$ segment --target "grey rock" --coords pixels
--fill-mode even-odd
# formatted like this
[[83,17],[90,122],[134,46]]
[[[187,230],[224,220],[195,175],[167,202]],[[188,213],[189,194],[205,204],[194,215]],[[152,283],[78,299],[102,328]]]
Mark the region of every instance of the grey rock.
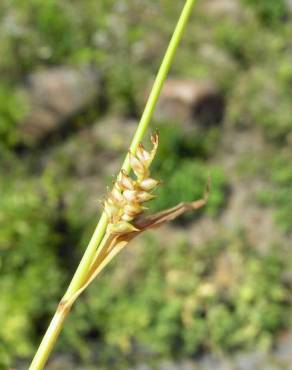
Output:
[[23,140],[25,142],[33,144],[43,139],[48,135],[59,130],[70,117],[81,111],[98,97],[100,93],[100,85],[99,76],[97,72],[91,69],[85,69],[79,70],[67,67],[55,67],[49,69],[37,71],[28,76],[22,90],[26,96],[29,107],[28,113],[20,128]]
[[237,67],[237,66],[234,60],[229,54],[220,48],[210,43],[204,43],[198,50],[198,56],[200,56],[203,61],[209,63],[207,64],[216,67],[216,71],[217,71],[219,67],[221,71],[225,71],[227,70],[231,72],[236,71]]
[[292,370],[292,331],[285,333],[280,337],[275,350],[275,358],[288,364],[290,364]]
[[67,370],[72,369],[72,368],[74,364],[73,359],[71,356],[67,355],[59,355],[59,356],[54,358],[48,363],[47,368],[49,370]]
[[138,124],[137,120],[116,116],[108,116],[97,122],[94,125],[92,129],[92,134],[95,139],[103,144],[104,149],[107,149],[116,151],[120,151],[124,152],[129,146],[132,137],[135,131]]
[[206,355],[199,361],[198,362],[198,370],[214,370],[212,369],[221,370],[233,370],[231,365],[230,364],[227,360],[210,355]]
[[211,81],[203,80],[173,79],[169,79],[165,84],[160,97],[156,112],[156,118],[160,120],[169,119],[179,120],[181,122],[190,122],[197,121],[203,125],[210,125],[219,123],[222,120],[224,111],[224,100],[221,93]]
[[182,370],[181,366],[179,365],[181,364],[177,364],[169,361],[164,361],[166,362],[162,362],[158,368],[158,370]]
[[292,11],[292,0],[285,0],[286,8],[287,6],[288,11]]
[[235,360],[236,365],[238,370],[248,370],[265,369],[264,365],[265,359],[265,355],[261,353],[255,352],[251,353],[246,353],[238,355]]
[[199,370],[199,369],[196,362],[188,360],[186,361],[184,361],[181,365],[181,370]]
[[148,365],[144,364],[141,364],[139,365],[133,369],[131,370],[151,370],[151,369]]
[[241,6],[240,5],[239,1],[235,0],[208,0],[202,3],[204,12],[209,15],[216,18],[222,18],[226,17],[231,18],[236,20],[241,19],[243,14],[243,10]]

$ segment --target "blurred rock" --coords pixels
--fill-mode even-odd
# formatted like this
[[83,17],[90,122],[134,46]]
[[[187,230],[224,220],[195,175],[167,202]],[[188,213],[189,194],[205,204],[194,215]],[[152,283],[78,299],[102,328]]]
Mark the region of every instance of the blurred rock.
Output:
[[266,357],[262,353],[258,352],[253,352],[249,353],[245,353],[239,354],[236,358],[236,364],[239,370],[248,370],[264,368],[267,369],[264,366],[265,361]]
[[203,126],[208,126],[217,124],[221,122],[224,114],[224,100],[222,94],[211,81],[199,80],[169,79],[165,84],[160,97],[156,112],[156,118],[160,120],[169,119],[173,119],[186,122],[198,121]]
[[91,134],[93,139],[94,140],[102,145],[103,151],[99,156],[106,165],[104,166],[105,173],[109,176],[116,174],[120,167],[122,159],[128,150],[131,140],[138,124],[136,120],[122,117],[114,116],[113,117],[109,116],[104,118],[96,123],[92,128]]
[[238,19],[242,18],[243,13],[243,9],[242,8],[237,0],[207,0],[202,3],[202,5],[204,12],[208,15],[218,18],[226,17],[234,19]]
[[259,158],[263,158],[267,149],[264,139],[260,131],[256,128],[248,130],[239,130],[233,129],[228,122],[225,127],[224,134],[221,144],[220,160],[229,179],[230,192],[227,205],[220,217],[220,221],[224,228],[231,230],[241,229],[245,234],[246,239],[250,245],[254,245],[260,251],[265,252],[270,248],[272,244],[285,246],[287,242],[275,223],[272,207],[266,207],[264,211],[262,206],[256,200],[260,191],[267,188],[266,181],[255,177],[248,179],[244,179],[238,176],[236,169],[238,165],[238,158],[247,161],[252,165]]
[[50,370],[67,370],[72,369],[72,366],[74,362],[72,356],[66,355],[61,355],[57,356],[48,362],[47,369]]
[[138,365],[135,369],[132,370],[151,370],[151,369],[148,365],[144,364],[140,364],[142,365]]
[[290,364],[292,369],[292,350],[291,352],[292,344],[292,331],[285,331],[287,332],[283,332],[281,336],[279,337],[278,342],[276,346],[275,352],[275,356],[277,360],[282,362],[285,364]]
[[237,66],[235,62],[227,52],[220,48],[212,44],[208,43],[205,43],[199,47],[198,51],[198,55],[206,62],[210,65],[210,64],[218,69],[219,66],[222,72],[228,69],[229,73],[235,70]]
[[172,363],[171,361],[165,361],[160,364],[158,369],[161,370],[182,370],[182,369],[181,365],[176,363]]
[[292,0],[285,0],[286,8],[287,6],[288,11],[292,11]]
[[[195,360],[183,360],[179,362],[166,361],[158,362],[155,366],[151,366],[146,363],[139,364],[128,370],[214,370],[212,369],[221,370],[278,370],[291,369],[292,360],[291,355],[291,346],[292,336],[291,332],[287,332],[280,337],[275,349],[269,353],[253,352],[244,352],[226,357],[207,353]],[[74,360],[72,356],[66,355],[56,355],[47,365],[48,370],[64,370],[68,369],[85,370],[91,370],[99,368],[96,364],[92,365],[80,365],[80,363]],[[22,366],[18,365],[17,369],[22,370],[27,369],[27,366]]]
[[[164,361],[150,368],[156,370],[214,370],[212,369],[221,370],[255,370],[259,369],[264,370],[273,370],[290,369],[291,361],[290,363],[291,356],[283,361],[279,361],[279,358],[276,353],[244,352],[246,353],[241,353],[234,356],[224,357],[218,356],[211,354],[206,354],[196,360],[188,360],[175,363],[170,361]],[[151,370],[146,364],[144,365],[140,365],[130,370]]]
[[92,134],[98,141],[102,142],[105,149],[115,150],[120,151],[125,151],[129,146],[132,137],[137,127],[138,123],[135,119],[130,119],[122,117],[116,116],[108,116],[99,121],[93,126],[92,130]]
[[226,359],[215,356],[211,354],[203,356],[203,358],[198,361],[198,370],[214,370],[212,369],[221,370],[234,370],[234,368],[231,363],[231,362]]
[[70,117],[84,109],[98,97],[100,93],[100,85],[99,76],[97,72],[91,69],[78,70],[67,67],[57,67],[35,72],[28,76],[23,88],[28,100],[30,109],[28,114],[21,126],[21,132],[24,142],[31,144],[35,144],[49,135],[59,130]]
[[77,194],[87,194],[83,201],[83,216],[94,217],[97,211],[101,209],[99,202],[105,194],[106,190],[106,186],[111,184],[111,180],[118,173],[132,136],[138,123],[134,120],[116,116],[103,117],[103,118],[92,124],[81,129],[73,135],[55,145],[43,156],[42,165],[45,169],[49,167],[60,173],[70,170],[70,174],[75,176],[74,184],[72,184],[71,191],[66,193],[65,198],[65,203],[68,207],[73,202]]

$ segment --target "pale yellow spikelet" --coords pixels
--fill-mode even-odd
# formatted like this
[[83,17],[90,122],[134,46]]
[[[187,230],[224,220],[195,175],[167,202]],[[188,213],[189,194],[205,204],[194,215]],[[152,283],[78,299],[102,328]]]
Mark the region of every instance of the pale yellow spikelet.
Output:
[[138,146],[136,154],[137,158],[142,162],[149,161],[151,158],[151,154],[145,150],[142,144],[140,143]]
[[149,172],[149,168],[157,150],[158,142],[158,135],[153,135],[151,139],[153,146],[151,152],[146,151],[141,144],[136,156],[132,155],[133,171],[137,178],[135,180],[123,171],[119,173],[117,180],[108,196],[108,198],[104,203],[104,207],[108,220],[108,224],[105,235],[90,267],[89,273],[83,285],[71,298],[71,303],[75,300],[105,267],[130,241],[143,232],[150,229],[158,227],[176,218],[186,212],[198,209],[204,206],[207,202],[210,185],[209,181],[203,198],[190,203],[181,203],[174,207],[162,211],[152,215],[142,216],[141,214],[146,208],[143,203],[154,198],[152,191],[158,185],[158,181],[150,177]]
[[151,178],[147,178],[147,179],[141,181],[140,184],[140,188],[145,191],[150,191],[154,189],[159,183],[157,180]]
[[145,161],[144,163],[131,153],[129,153],[129,158],[131,167],[133,171],[139,180],[140,179],[146,177],[148,170],[148,168],[144,165]]
[[121,173],[120,177],[117,182],[119,186],[122,190],[134,190],[135,188],[135,183],[133,179],[124,172],[126,171],[121,171]]
[[154,195],[150,193],[145,191],[142,191],[138,193],[137,197],[139,201],[139,202],[144,203],[142,202],[146,202],[155,198],[155,195]]
[[156,134],[151,137],[151,141],[154,146],[150,152],[145,149],[142,144],[139,144],[137,150],[136,155],[129,153],[130,164],[136,179],[134,179],[123,170],[119,174],[117,180],[108,196],[108,198],[104,203],[104,208],[109,221],[109,225],[108,230],[114,231],[116,233],[120,230],[124,232],[128,229],[130,229],[131,222],[141,214],[145,208],[142,204],[156,197],[151,193],[159,183],[157,180],[151,178],[149,168],[153,160],[157,150],[158,144],[158,135]]

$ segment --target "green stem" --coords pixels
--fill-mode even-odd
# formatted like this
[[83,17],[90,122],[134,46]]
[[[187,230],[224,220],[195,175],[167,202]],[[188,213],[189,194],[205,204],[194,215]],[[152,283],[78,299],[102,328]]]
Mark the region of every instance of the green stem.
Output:
[[43,369],[52,350],[56,342],[61,331],[66,317],[70,310],[70,308],[67,309],[65,306],[63,310],[61,303],[54,315],[38,349],[30,366],[28,370],[41,370]]
[[[142,141],[143,137],[150,122],[162,88],[168,73],[176,51],[196,0],[186,0],[185,4],[166,52],[155,80],[140,121],[133,138],[129,149],[132,153],[136,152],[138,144]],[[93,259],[98,247],[104,236],[108,222],[105,212],[103,212],[85,252],[66,292],[63,299],[66,301],[77,291],[78,291],[84,282]],[[64,320],[69,311],[67,311],[61,316],[55,315],[40,345],[29,370],[39,370],[43,368],[49,356],[63,325]],[[129,156],[127,155],[121,168],[127,172],[130,172]]]
[[[130,146],[130,151],[135,153],[138,145],[142,140],[146,130],[151,120],[162,88],[172,63],[175,53],[180,42],[192,10],[196,0],[187,0],[183,9],[180,16],[166,52],[157,75],[151,91],[143,113],[140,121]],[[122,168],[128,172],[130,169],[129,160],[129,156],[127,155],[123,164]]]
[[[132,153],[135,153],[138,145],[142,140],[146,130],[150,122],[162,88],[170,68],[173,58],[183,34],[185,28],[196,0],[187,0],[180,17],[160,67],[151,91],[141,118],[129,148]],[[83,281],[86,276],[87,269],[88,269],[97,248],[105,232],[107,221],[106,215],[103,213],[90,242],[71,282],[66,295],[70,295],[78,290]],[[128,173],[130,169],[129,160],[129,156],[127,155],[123,163],[122,168]]]

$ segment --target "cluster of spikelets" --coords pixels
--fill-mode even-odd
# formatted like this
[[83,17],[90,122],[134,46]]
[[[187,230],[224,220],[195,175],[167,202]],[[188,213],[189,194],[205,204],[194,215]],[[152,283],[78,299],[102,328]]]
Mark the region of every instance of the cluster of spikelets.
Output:
[[142,204],[154,198],[152,192],[158,184],[158,181],[150,177],[150,166],[156,154],[158,143],[158,135],[152,135],[151,140],[153,147],[150,152],[146,151],[142,144],[140,142],[135,155],[129,152],[129,157],[130,165],[135,175],[135,179],[127,175],[125,171],[121,171],[113,188],[109,194],[107,199],[104,203],[104,209],[109,221],[108,230],[112,233],[122,233],[137,230],[131,223],[135,218],[143,212],[147,208]]
[[130,166],[135,176],[131,177],[124,171],[120,172],[114,185],[107,198],[104,202],[104,209],[108,219],[108,223],[105,235],[101,241],[98,249],[89,267],[88,273],[83,282],[83,285],[67,300],[66,304],[69,308],[77,298],[89,285],[116,255],[134,238],[145,231],[149,229],[158,227],[169,221],[173,220],[186,212],[198,209],[205,205],[207,201],[209,189],[209,184],[208,184],[203,198],[190,203],[180,203],[173,207],[151,215],[143,216],[140,214],[146,209],[144,203],[154,198],[153,191],[158,184],[158,181],[150,177],[150,166],[156,154],[158,145],[158,135],[156,134],[151,137],[153,147],[151,151],[147,152],[140,143],[135,154],[129,152],[129,158]]

